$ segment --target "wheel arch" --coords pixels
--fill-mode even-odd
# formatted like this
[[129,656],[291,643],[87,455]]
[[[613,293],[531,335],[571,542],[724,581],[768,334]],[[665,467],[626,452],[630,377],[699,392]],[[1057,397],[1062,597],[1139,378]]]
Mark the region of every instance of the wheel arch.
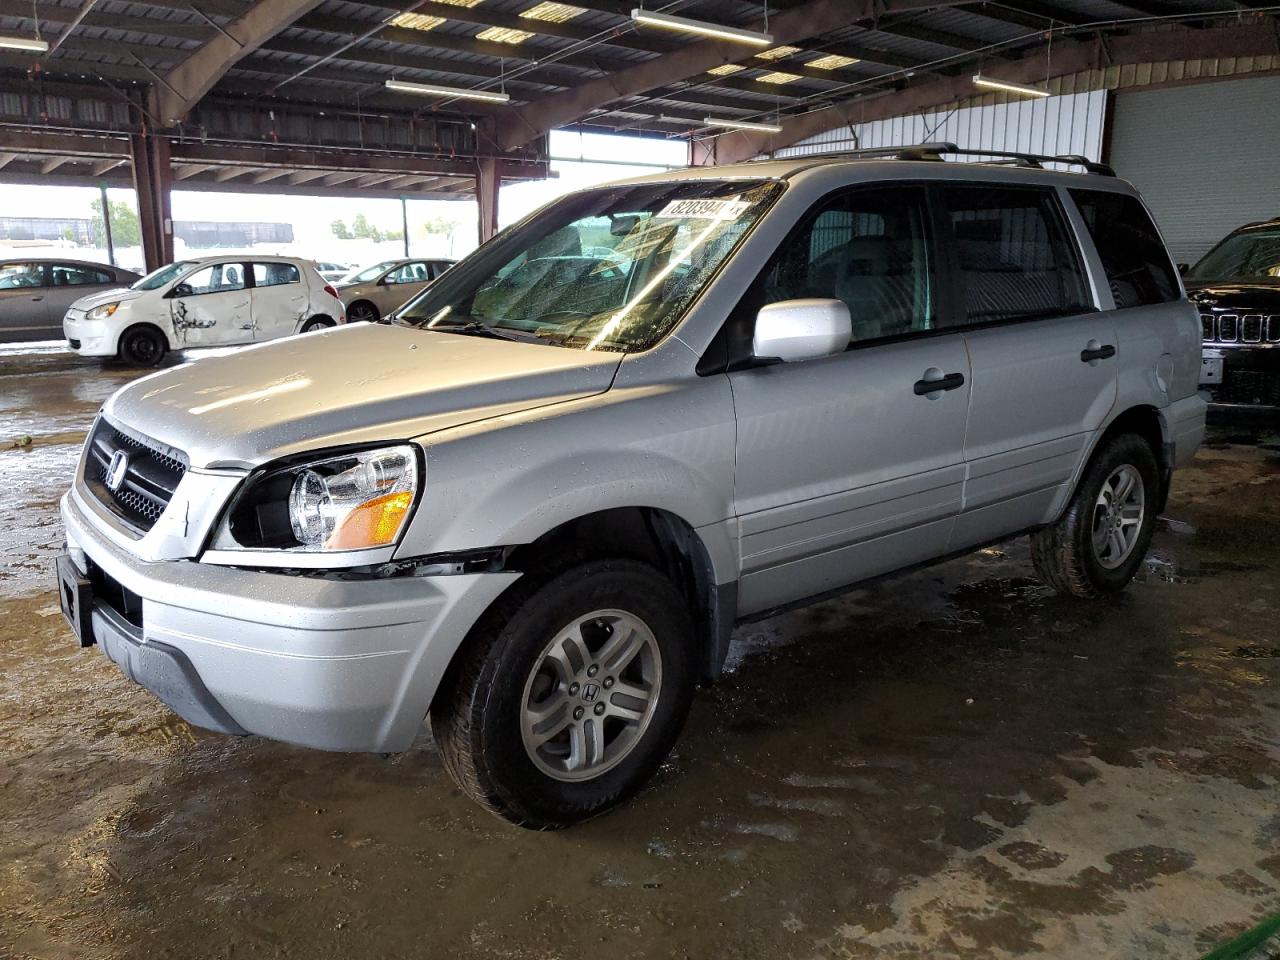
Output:
[[718,584],[711,550],[696,529],[673,511],[655,507],[637,506],[604,509],[565,521],[531,542],[517,547],[507,556],[506,567],[524,572],[549,572],[587,560],[610,558],[630,559],[650,564],[667,576],[687,600],[694,617],[699,647],[699,672],[702,679],[714,679],[722,670],[736,613],[736,580]]
[[1130,432],[1141,437],[1148,443],[1156,460],[1161,479],[1156,506],[1158,512],[1164,510],[1169,491],[1173,460],[1168,426],[1162,413],[1157,407],[1147,404],[1132,405],[1117,413],[1095,437],[1073,480],[1070,489],[1074,491],[1099,452],[1114,437]]
[[324,312],[307,315],[300,319],[295,329],[295,333],[300,333],[308,324],[319,320],[326,321],[331,326],[336,326],[337,322],[335,318],[325,313]]
[[156,322],[148,320],[140,320],[129,324],[121,329],[115,340],[115,353],[118,357],[122,344],[130,332],[145,328],[150,328],[159,334],[165,342],[166,352],[174,349],[172,340],[166,330]]

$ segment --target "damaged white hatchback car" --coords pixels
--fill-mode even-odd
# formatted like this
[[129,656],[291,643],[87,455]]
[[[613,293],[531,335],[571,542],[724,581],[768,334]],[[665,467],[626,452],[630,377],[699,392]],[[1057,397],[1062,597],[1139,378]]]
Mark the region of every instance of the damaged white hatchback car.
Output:
[[99,291],[73,302],[62,323],[70,347],[85,357],[115,357],[139,366],[155,366],[168,351],[196,347],[242,345],[312,331],[345,322],[344,307],[336,292],[307,260],[262,256],[223,256],[181,260],[156,270],[128,287]]

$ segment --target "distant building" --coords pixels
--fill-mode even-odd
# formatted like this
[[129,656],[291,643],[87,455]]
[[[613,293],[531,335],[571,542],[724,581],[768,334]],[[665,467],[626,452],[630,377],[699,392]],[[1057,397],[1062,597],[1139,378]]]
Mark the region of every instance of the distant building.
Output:
[[[174,221],[175,237],[190,247],[205,249],[249,247],[258,243],[291,243],[294,239],[293,226],[287,223],[249,222]],[[49,242],[65,241],[81,246],[98,246],[95,221],[90,218],[0,217],[0,241]]]
[[188,247],[205,248],[229,247],[234,248],[251,246],[258,243],[291,243],[294,239],[293,225],[285,223],[251,222],[174,221],[175,238],[184,241]]
[[19,241],[45,241],[49,242],[68,241],[77,245],[89,246],[94,245],[93,219],[85,218],[0,217],[0,240]]

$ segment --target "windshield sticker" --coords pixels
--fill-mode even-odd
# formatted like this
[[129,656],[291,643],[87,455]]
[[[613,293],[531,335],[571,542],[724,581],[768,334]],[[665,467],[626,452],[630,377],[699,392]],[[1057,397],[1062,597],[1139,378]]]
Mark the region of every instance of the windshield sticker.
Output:
[[733,198],[728,199],[691,199],[672,201],[654,216],[658,218],[707,219],[711,220],[734,221],[743,216],[751,208],[751,203]]

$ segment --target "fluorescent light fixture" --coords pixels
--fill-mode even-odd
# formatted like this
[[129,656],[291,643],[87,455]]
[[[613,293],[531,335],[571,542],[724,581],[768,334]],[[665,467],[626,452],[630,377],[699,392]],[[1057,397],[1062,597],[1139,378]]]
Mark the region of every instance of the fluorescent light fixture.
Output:
[[706,73],[718,76],[728,76],[742,71],[746,67],[736,64],[725,64],[711,69]]
[[860,61],[857,58],[835,54],[828,54],[807,62],[806,66],[813,68],[827,70],[834,70],[849,66]]
[[755,79],[759,82],[774,84],[788,84],[802,78],[798,75],[787,72],[773,71],[761,75]]
[[489,27],[476,34],[476,38],[485,41],[510,44],[519,44],[533,37],[534,33],[505,27]]
[[390,79],[385,81],[386,89],[398,92],[420,95],[475,100],[494,103],[509,103],[510,97],[506,93],[454,87],[423,83],[410,82]]
[[981,74],[975,74],[971,79],[976,86],[1027,96],[1038,97],[1050,97],[1050,91],[1034,86],[986,77]]
[[764,51],[755,55],[758,59],[776,60],[791,56],[802,51],[800,47],[784,45],[768,50]]
[[6,36],[0,36],[0,48],[36,53],[47,53],[49,49],[49,43],[43,40]]
[[728,40],[765,47],[771,46],[773,42],[773,35],[663,13],[636,8],[632,10],[631,17],[633,22],[677,31],[697,34],[714,38]]
[[782,128],[777,125],[762,123],[729,120],[706,117],[702,123],[710,126],[729,129],[771,133],[782,133]]
[[583,8],[548,0],[548,2],[542,2],[521,13],[519,17],[553,23],[562,23],[567,22],[586,12]]

